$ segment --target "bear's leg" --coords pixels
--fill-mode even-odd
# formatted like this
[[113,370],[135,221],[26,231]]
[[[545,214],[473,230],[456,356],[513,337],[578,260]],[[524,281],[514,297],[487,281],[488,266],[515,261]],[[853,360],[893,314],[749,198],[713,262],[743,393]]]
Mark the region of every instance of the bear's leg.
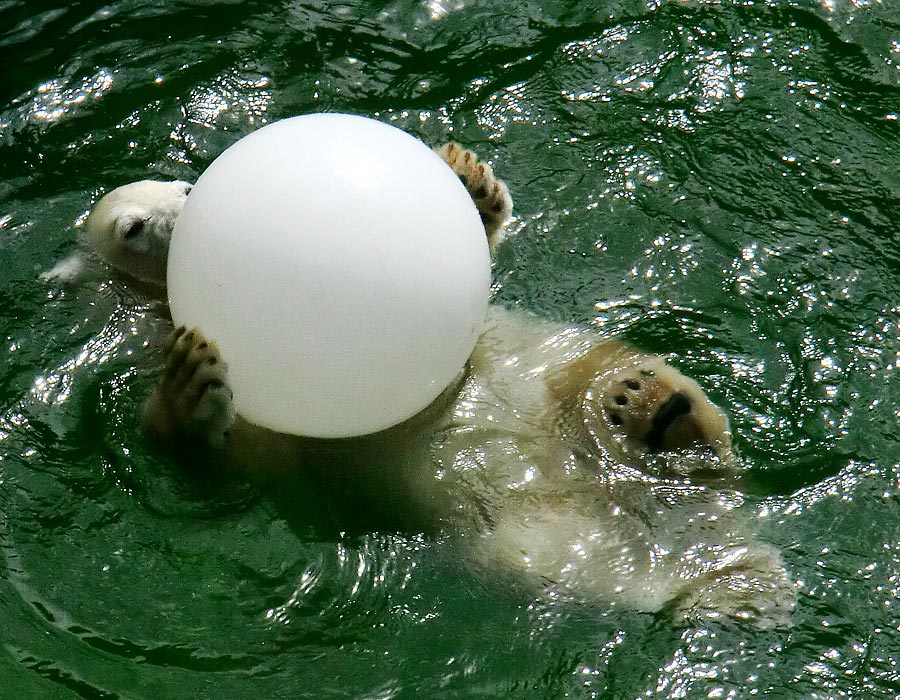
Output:
[[190,445],[206,450],[222,450],[225,446],[229,431],[235,419],[231,390],[227,383],[227,370],[214,343],[208,341],[197,331],[180,327],[171,334],[166,345],[166,364],[162,379],[143,407],[142,418],[144,426],[148,433],[161,442],[179,448]]
[[512,202],[508,189],[504,183],[496,178],[490,165],[479,160],[475,153],[454,143],[450,142],[435,150],[462,180],[476,205],[484,225],[491,250],[502,240],[502,225],[510,217],[512,210]]
[[768,546],[756,541],[749,541],[747,547],[734,553],[732,561],[722,568],[711,571],[696,579],[688,579],[675,604],[676,617],[691,622],[722,618],[747,622],[758,628],[782,627],[788,624],[796,602],[796,594],[779,554]]

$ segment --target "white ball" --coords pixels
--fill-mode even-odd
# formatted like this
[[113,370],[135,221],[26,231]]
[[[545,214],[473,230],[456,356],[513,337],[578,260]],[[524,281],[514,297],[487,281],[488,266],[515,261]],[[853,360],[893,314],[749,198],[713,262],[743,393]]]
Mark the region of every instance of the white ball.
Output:
[[228,367],[237,412],[251,422],[281,432],[314,437],[339,438],[373,433],[399,423],[427,407],[458,376],[478,339],[489,295],[490,261],[484,229],[471,197],[453,171],[425,144],[398,129],[374,120],[350,115],[320,114],[292,118],[269,125],[241,139],[218,157],[197,181],[175,225],[168,261],[168,291],[174,323],[196,328],[216,343]]

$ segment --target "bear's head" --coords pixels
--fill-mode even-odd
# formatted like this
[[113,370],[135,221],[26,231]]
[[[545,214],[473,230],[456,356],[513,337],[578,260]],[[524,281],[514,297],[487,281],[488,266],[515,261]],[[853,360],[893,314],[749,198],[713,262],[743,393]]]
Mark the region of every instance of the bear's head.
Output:
[[118,187],[103,197],[91,211],[86,224],[88,243],[105,262],[132,278],[164,288],[166,284],[166,267],[170,239],[177,218],[193,185],[183,181],[161,182],[145,180]]

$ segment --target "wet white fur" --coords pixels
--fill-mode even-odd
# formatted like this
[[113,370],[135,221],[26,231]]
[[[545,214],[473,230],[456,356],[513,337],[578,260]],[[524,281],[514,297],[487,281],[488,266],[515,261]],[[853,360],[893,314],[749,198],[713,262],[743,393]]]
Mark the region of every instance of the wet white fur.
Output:
[[[166,263],[171,232],[192,185],[182,181],[163,182],[144,180],[118,187],[100,199],[90,213],[85,226],[85,242],[90,251],[121,273],[132,279],[161,288],[165,286]],[[74,281],[82,275],[88,263],[84,253],[80,251],[40,275],[43,280],[67,283]]]

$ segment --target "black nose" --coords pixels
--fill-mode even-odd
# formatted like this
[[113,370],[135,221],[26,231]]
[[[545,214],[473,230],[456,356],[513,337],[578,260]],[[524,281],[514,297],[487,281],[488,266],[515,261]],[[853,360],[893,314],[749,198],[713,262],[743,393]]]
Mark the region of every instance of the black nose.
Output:
[[666,431],[678,417],[690,413],[692,405],[688,396],[681,392],[676,392],[658,408],[652,420],[651,428],[646,439],[648,447],[652,450],[658,450],[662,447]]

